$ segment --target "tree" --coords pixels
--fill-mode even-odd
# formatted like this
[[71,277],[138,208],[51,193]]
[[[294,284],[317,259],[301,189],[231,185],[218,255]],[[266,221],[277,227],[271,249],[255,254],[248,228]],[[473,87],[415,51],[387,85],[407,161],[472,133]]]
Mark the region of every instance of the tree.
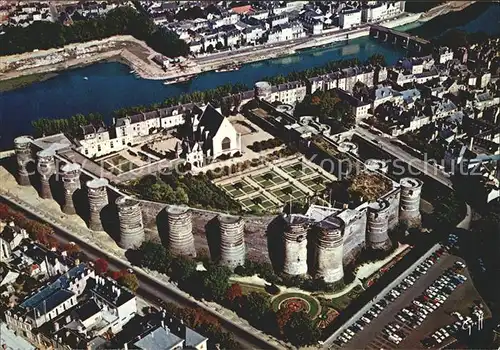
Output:
[[118,270],[114,271],[108,271],[108,274],[112,279],[117,280],[121,277],[128,273],[126,270]]
[[344,127],[349,129],[353,128],[356,124],[356,119],[354,115],[351,111],[347,111],[341,119],[341,122]]
[[215,49],[220,50],[224,48],[224,44],[221,42],[217,42],[216,47],[215,45]]
[[74,256],[80,252],[80,248],[74,243],[71,242],[63,246],[63,249],[68,255],[73,257]]
[[290,317],[283,328],[283,332],[286,340],[296,346],[303,346],[312,344],[317,342],[320,336],[320,332],[316,327],[313,321],[308,314],[303,311],[298,312],[294,312]]
[[98,258],[94,263],[94,268],[97,274],[102,274],[108,271],[109,264],[108,263],[105,259],[101,258]]
[[261,321],[265,317],[267,317],[271,309],[270,300],[267,296],[262,293],[252,292],[246,296],[245,305],[245,310],[248,314],[248,318],[250,321],[257,322]]
[[367,61],[369,64],[374,65],[386,66],[386,64],[385,57],[381,54],[376,53],[369,57]]
[[0,55],[8,55],[32,51],[36,49],[46,49],[60,47],[69,44],[102,39],[116,35],[131,35],[140,40],[144,40],[154,50],[171,57],[189,54],[189,47],[187,43],[180,39],[178,35],[155,25],[152,19],[140,12],[128,6],[121,6],[110,11],[103,17],[76,21],[70,26],[65,26],[58,22],[54,23],[45,21],[36,22],[25,28],[10,26],[6,27],[3,34],[0,38]]
[[59,243],[56,238],[55,238],[52,236],[48,236],[47,239],[46,246],[51,249],[55,250],[59,249]]
[[140,246],[139,250],[141,254],[141,258],[140,265],[149,269],[164,273],[167,271],[171,262],[171,257],[170,255],[163,245],[150,241],[146,241]]
[[280,308],[275,314],[276,320],[276,324],[278,332],[282,335],[284,335],[284,328],[287,323],[290,319],[291,317],[294,312],[291,308],[285,307],[284,308]]
[[182,283],[187,281],[194,275],[196,271],[197,263],[189,258],[183,257],[178,257],[174,259],[173,258],[170,268],[171,271],[170,276],[173,280]]
[[241,299],[243,295],[242,290],[240,284],[236,283],[233,283],[227,290],[226,294],[226,298],[230,304],[232,304],[236,301],[237,302]]
[[135,293],[136,291],[139,287],[139,283],[138,279],[136,275],[132,273],[126,273],[118,279],[118,283],[119,283],[123,286],[129,289],[133,292]]
[[212,53],[214,51],[214,47],[211,43],[207,48],[207,50],[206,48],[207,53]]
[[225,295],[227,288],[228,282],[231,275],[231,270],[224,266],[210,265],[205,273],[202,274],[202,280],[203,292],[206,297],[213,299],[218,301],[223,299]]
[[321,102],[321,100],[319,96],[313,96],[311,99],[311,103],[314,105],[319,105]]

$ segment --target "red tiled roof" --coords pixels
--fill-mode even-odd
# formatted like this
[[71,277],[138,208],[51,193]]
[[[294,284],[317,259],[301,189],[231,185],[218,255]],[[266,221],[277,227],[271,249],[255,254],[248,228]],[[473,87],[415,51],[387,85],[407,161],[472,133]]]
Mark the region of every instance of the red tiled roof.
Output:
[[242,15],[247,13],[251,11],[252,9],[251,5],[244,5],[246,6],[241,6],[232,8],[231,10],[236,13]]

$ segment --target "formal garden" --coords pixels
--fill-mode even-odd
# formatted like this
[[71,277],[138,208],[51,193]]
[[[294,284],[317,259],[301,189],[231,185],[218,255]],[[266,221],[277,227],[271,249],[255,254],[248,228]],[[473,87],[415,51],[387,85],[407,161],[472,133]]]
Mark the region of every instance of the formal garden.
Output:
[[302,158],[295,157],[282,159],[279,163],[274,163],[269,167],[260,166],[254,170],[244,172],[240,175],[237,174],[233,177],[228,177],[215,181],[216,185],[242,206],[243,211],[256,214],[261,213],[271,213],[277,211],[290,202],[305,202],[307,198],[321,193],[327,188],[328,184],[333,182],[337,179],[332,175],[317,167],[313,164]]

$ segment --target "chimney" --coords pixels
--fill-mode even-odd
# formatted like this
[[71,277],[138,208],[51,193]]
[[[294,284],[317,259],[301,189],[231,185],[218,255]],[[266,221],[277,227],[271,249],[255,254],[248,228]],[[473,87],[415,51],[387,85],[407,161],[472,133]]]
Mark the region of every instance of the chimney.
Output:
[[54,331],[57,332],[58,331],[60,327],[59,328],[59,323],[58,322],[54,322]]
[[128,350],[128,343],[124,343],[123,348],[124,350]]

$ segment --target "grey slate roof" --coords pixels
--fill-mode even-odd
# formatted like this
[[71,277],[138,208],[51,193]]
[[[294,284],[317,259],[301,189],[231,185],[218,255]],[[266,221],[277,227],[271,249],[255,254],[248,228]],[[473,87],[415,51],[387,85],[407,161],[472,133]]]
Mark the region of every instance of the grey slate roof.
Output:
[[159,327],[138,341],[133,344],[140,349],[149,350],[157,350],[170,349],[180,345],[183,341],[182,339],[171,333],[166,331],[164,328]]
[[204,131],[208,130],[210,136],[214,136],[216,134],[225,118],[222,114],[217,111],[211,104],[208,104],[200,119],[199,126],[204,126]]

